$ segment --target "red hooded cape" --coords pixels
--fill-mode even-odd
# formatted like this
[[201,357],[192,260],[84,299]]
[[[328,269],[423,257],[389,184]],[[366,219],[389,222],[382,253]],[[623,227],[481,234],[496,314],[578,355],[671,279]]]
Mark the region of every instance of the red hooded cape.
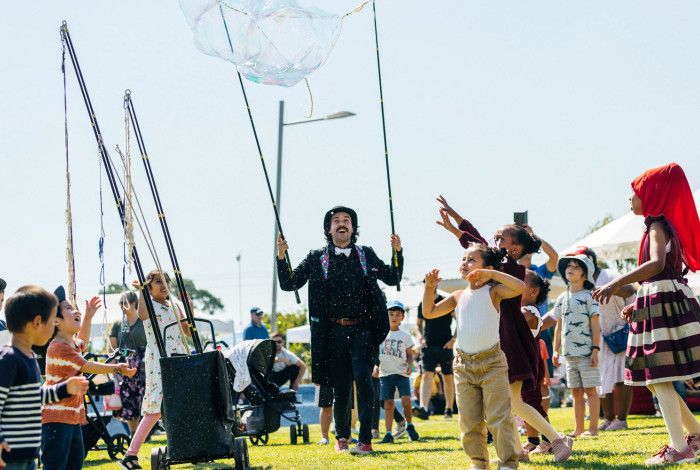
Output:
[[[634,192],[642,200],[643,217],[655,217],[664,216],[676,230],[679,240],[684,264],[692,271],[700,270],[700,222],[692,192],[683,169],[676,162],[664,166],[648,170],[636,178],[631,185]],[[642,247],[648,235],[645,231],[642,241]],[[639,261],[641,264],[642,254],[640,249]]]

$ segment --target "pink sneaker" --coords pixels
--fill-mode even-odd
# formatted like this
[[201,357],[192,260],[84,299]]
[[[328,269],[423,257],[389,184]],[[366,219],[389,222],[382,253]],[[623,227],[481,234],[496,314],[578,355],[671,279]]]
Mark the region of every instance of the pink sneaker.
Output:
[[551,443],[552,447],[552,452],[554,453],[556,462],[562,462],[567,460],[571,456],[573,444],[573,439],[568,436],[563,436]]
[[349,450],[349,453],[355,455],[368,455],[373,452],[373,449],[371,443],[366,443],[358,442],[358,444]]
[[349,450],[348,441],[347,439],[341,438],[336,440],[335,447],[336,452],[346,452]]
[[694,453],[699,456],[700,456],[700,434],[687,434],[686,437],[686,442],[689,447],[693,449]]
[[610,423],[606,429],[608,431],[615,431],[624,430],[628,429],[627,421],[625,420],[621,420],[615,419]]
[[542,440],[538,446],[529,453],[534,455],[548,453],[552,451],[552,446],[549,442]]
[[648,466],[681,463],[691,463],[696,461],[695,454],[691,446],[687,446],[684,451],[679,451],[667,445],[664,445],[659,452],[644,462]]

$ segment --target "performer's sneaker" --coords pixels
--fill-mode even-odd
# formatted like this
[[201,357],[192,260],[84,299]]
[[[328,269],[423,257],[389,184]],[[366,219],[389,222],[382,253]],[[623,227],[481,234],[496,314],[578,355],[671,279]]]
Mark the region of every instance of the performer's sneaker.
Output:
[[349,440],[342,438],[340,438],[336,440],[335,447],[336,452],[346,452],[349,450],[348,441]]
[[366,443],[358,442],[358,444],[350,449],[348,453],[355,455],[368,455],[372,453],[373,449],[371,443]]
[[573,439],[568,436],[562,436],[558,439],[557,439],[551,443],[556,462],[562,462],[567,460],[571,456],[573,444]]
[[527,451],[529,453],[533,451],[537,448],[537,445],[533,444],[533,443],[528,441],[524,446],[523,444],[523,450]]
[[693,449],[694,453],[699,456],[700,456],[700,434],[687,434],[686,437],[686,442],[689,447]]
[[407,432],[409,436],[410,441],[417,441],[420,439],[419,435],[415,429],[414,425],[412,423],[408,423],[406,427]]
[[607,431],[615,431],[624,430],[628,429],[627,421],[626,420],[622,420],[614,419],[607,428]]
[[691,463],[696,462],[695,454],[691,446],[687,446],[684,451],[679,451],[676,449],[667,445],[664,445],[659,452],[646,461],[645,465],[650,466],[683,463]]
[[139,465],[137,456],[131,456],[127,455],[119,462],[121,470],[140,470],[143,468]]
[[400,423],[397,423],[395,432],[393,433],[393,437],[394,439],[398,439],[402,437],[406,434],[406,422],[404,421]]
[[534,455],[548,453],[552,451],[552,446],[549,442],[542,440],[541,439],[540,444],[538,444],[531,452],[530,450],[530,454],[536,454]]
[[391,433],[389,432],[387,432],[381,442],[383,444],[385,444],[394,443],[394,439]]
[[600,425],[598,428],[599,431],[604,431],[608,430],[608,428],[612,423],[613,421],[606,419],[600,424]]

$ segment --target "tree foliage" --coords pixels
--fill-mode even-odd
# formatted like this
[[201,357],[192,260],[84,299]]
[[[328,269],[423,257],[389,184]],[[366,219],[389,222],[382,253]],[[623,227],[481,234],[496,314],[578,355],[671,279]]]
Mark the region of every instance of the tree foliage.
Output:
[[[277,327],[276,332],[286,335],[288,329],[308,324],[307,323],[307,309],[283,313],[278,312],[276,321]],[[294,343],[287,344],[287,348],[295,354],[311,369],[311,353],[310,344],[306,343]],[[263,324],[267,327],[271,335],[274,333],[271,331],[270,314],[264,314],[262,320]]]
[[[221,300],[206,289],[199,289],[191,279],[183,278],[184,286],[194,305],[196,310],[208,313],[212,315],[223,310],[224,306]],[[171,290],[176,297],[178,292],[177,284],[173,282]]]

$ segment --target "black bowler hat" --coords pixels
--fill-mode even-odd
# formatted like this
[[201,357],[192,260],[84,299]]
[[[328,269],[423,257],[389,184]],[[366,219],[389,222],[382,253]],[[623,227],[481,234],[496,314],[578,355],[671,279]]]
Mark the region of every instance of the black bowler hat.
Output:
[[357,213],[352,209],[348,207],[344,206],[336,206],[327,212],[324,218],[324,232],[328,233],[330,229],[331,218],[338,213],[346,213],[350,216],[352,224],[353,230],[356,231],[358,227],[358,220]]

